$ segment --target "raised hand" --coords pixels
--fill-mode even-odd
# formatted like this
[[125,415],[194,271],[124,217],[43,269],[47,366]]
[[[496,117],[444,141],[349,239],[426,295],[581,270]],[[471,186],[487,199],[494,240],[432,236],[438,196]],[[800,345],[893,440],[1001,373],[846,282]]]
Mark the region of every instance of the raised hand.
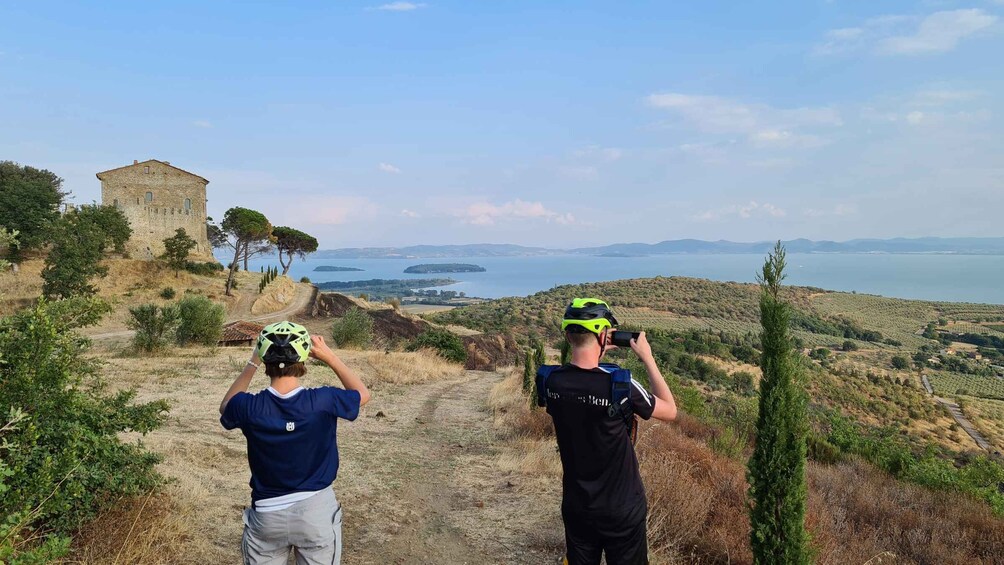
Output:
[[631,347],[641,360],[645,361],[654,358],[651,346],[648,342],[645,332],[640,332],[638,338],[631,340]]

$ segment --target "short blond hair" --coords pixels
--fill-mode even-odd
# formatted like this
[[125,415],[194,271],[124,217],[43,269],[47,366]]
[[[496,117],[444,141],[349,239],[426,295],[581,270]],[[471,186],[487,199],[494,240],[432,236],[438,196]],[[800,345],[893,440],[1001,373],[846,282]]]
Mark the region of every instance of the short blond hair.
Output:
[[307,372],[305,364],[302,362],[287,364],[281,368],[279,363],[265,363],[265,374],[271,378],[283,377],[287,376],[300,377],[304,376]]

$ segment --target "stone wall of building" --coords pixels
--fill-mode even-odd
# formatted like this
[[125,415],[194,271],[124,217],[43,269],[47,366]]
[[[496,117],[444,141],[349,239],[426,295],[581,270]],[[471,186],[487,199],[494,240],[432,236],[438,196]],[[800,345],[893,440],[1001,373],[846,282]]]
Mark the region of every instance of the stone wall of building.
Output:
[[160,256],[164,251],[163,240],[174,235],[177,228],[183,228],[198,244],[190,253],[197,258],[207,260],[212,258],[212,250],[209,245],[206,226],[206,179],[156,160],[151,160],[97,174],[102,190],[102,205],[113,205],[122,210],[131,225],[133,232],[126,249],[133,258],[150,259]]

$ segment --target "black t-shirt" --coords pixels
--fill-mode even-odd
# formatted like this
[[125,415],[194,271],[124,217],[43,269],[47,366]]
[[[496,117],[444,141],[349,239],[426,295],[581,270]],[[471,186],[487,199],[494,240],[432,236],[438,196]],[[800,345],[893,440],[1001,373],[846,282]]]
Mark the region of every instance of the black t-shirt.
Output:
[[[553,371],[547,379],[547,411],[553,418],[563,469],[563,509],[589,517],[635,520],[645,516],[647,509],[644,490],[634,449],[629,436],[629,427],[622,416],[607,414],[611,396],[611,375],[601,368],[585,370],[573,365],[566,365]],[[632,379],[630,400],[635,414],[646,420],[652,416],[655,398],[638,383]]]

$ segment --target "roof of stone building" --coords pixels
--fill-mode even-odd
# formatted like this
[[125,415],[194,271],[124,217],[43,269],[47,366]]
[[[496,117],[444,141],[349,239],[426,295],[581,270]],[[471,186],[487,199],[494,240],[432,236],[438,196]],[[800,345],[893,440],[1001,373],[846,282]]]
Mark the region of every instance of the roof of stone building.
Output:
[[101,175],[106,175],[110,173],[114,173],[120,171],[133,167],[138,167],[153,162],[163,165],[199,179],[208,184],[210,182],[205,178],[170,164],[169,162],[161,161],[154,159],[150,159],[142,162],[135,162],[132,164],[96,173],[97,178],[103,180]]
[[236,321],[225,325],[219,343],[255,340],[264,328],[264,326],[253,322],[243,321]]

